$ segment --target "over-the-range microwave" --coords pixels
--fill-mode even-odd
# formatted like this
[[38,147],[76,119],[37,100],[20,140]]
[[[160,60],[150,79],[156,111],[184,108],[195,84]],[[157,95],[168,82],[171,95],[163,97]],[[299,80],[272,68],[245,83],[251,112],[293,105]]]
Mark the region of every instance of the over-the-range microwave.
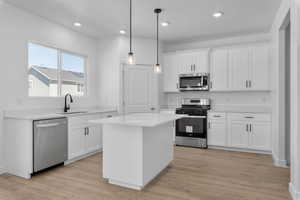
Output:
[[183,74],[179,75],[179,90],[182,91],[209,91],[209,73],[197,73],[195,74]]

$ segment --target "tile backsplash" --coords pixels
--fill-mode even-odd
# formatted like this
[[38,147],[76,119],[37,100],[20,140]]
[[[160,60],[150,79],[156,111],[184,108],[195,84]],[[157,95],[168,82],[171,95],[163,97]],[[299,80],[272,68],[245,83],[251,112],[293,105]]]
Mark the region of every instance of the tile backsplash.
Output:
[[165,108],[173,108],[180,107],[183,98],[207,98],[211,99],[211,103],[213,109],[214,108],[227,105],[230,106],[243,106],[248,107],[253,106],[257,106],[262,107],[260,106],[270,107],[271,105],[271,93],[269,92],[214,92],[184,92],[180,93],[165,93],[164,96],[164,102],[162,106]]

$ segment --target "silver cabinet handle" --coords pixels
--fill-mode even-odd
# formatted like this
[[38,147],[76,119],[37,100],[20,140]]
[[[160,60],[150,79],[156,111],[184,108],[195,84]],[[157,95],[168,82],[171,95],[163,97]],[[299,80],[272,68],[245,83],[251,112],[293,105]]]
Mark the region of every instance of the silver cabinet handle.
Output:
[[248,124],[246,124],[246,131],[247,133],[249,129],[248,128]]
[[107,118],[112,118],[114,116],[111,115],[107,115]]
[[252,124],[248,125],[250,126],[250,132],[252,132]]
[[253,81],[249,80],[249,88],[252,88],[252,82]]
[[179,84],[177,82],[176,85],[177,89],[179,89]]
[[87,133],[87,128],[84,128],[84,134],[86,137]]
[[248,88],[248,80],[246,80],[246,88]]
[[87,135],[89,135],[89,128],[87,126],[86,130],[87,128]]
[[211,127],[211,122],[209,120],[208,125],[208,129],[212,128]]
[[193,66],[191,64],[190,69],[191,67],[191,71],[193,71]]
[[61,125],[61,123],[52,123],[48,124],[39,124],[35,126],[38,128],[44,128],[53,127]]
[[213,117],[220,118],[222,116],[218,115],[214,115]]
[[213,88],[213,84],[211,80],[210,85],[211,90]]

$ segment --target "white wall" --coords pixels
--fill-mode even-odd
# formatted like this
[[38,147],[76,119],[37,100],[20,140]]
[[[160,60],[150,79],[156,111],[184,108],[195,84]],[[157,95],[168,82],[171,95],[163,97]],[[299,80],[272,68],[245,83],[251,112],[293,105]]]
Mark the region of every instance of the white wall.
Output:
[[299,83],[300,72],[299,68],[300,64],[300,48],[299,50],[300,39],[299,35],[300,31],[300,0],[283,0],[280,8],[274,20],[272,28],[272,57],[274,69],[273,74],[273,88],[272,92],[273,106],[273,122],[274,146],[273,153],[279,164],[284,157],[284,145],[281,141],[285,138],[283,119],[281,115],[285,113],[283,105],[284,99],[282,96],[284,93],[284,89],[281,84],[283,77],[281,73],[284,67],[279,61],[281,52],[279,48],[280,44],[279,35],[280,28],[283,23],[285,18],[290,10],[291,28],[291,123],[291,177],[289,189],[294,200],[300,200],[300,149],[300,134],[299,136],[300,128],[300,109],[299,105],[300,101],[300,81]]
[[[99,41],[98,44],[98,54],[97,52],[99,70],[97,75],[99,83],[98,84],[99,104],[106,106],[119,106],[121,102],[119,102],[121,93],[120,88],[120,79],[121,81],[120,67],[122,63],[126,63],[129,49],[129,39],[123,36],[118,37],[106,38]],[[133,51],[135,56],[135,60],[136,64],[153,65],[156,61],[156,44],[155,40],[151,39],[143,38],[133,38]],[[160,98],[162,101],[162,89],[160,89]],[[159,55],[161,58],[161,47],[159,51]],[[162,86],[162,79],[160,79],[161,84]]]
[[[42,18],[30,14],[17,8],[11,6],[5,3],[0,3],[0,51],[1,55],[0,64],[0,106],[3,109],[18,109],[41,108],[63,108],[63,98],[28,98],[27,55],[27,44],[29,41],[36,42],[63,49],[88,56],[88,87],[89,97],[83,98],[75,98],[74,107],[79,106],[92,106],[97,104],[96,85],[97,87],[96,48],[96,40],[87,37],[61,26],[50,22]],[[0,129],[0,137],[2,134],[2,129]],[[0,118],[0,124],[3,122]]]

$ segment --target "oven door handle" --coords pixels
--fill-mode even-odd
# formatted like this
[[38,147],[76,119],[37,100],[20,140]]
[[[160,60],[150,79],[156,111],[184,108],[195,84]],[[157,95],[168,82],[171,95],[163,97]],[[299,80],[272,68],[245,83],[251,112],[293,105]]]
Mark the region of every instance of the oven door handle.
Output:
[[208,117],[206,116],[194,116],[188,115],[184,115],[184,118],[196,118],[205,119]]

